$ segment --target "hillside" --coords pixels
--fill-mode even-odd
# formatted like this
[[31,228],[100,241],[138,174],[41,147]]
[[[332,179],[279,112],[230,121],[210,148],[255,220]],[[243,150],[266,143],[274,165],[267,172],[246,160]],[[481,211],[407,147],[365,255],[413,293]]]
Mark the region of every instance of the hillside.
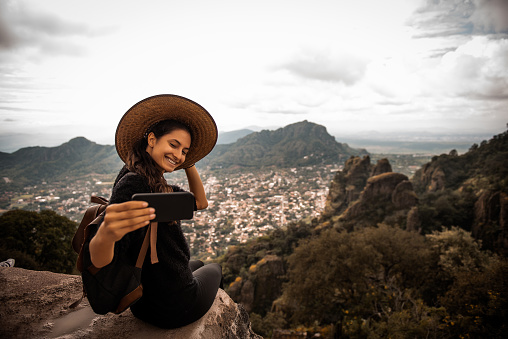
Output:
[[[335,141],[334,137],[328,134],[325,127],[304,121],[273,131],[266,130],[249,134],[233,143],[217,145],[213,151],[199,163],[199,166],[210,166],[214,168],[244,167],[249,168],[260,168],[270,166],[288,167],[319,164],[336,164],[344,161],[352,155],[368,154],[365,150],[351,148],[346,144],[342,144]],[[66,178],[79,178],[94,174],[115,175],[121,167],[122,163],[117,154],[114,145],[100,145],[79,136],[57,147],[33,147],[23,148],[11,154],[0,152],[0,178],[18,185],[35,184],[45,181],[54,181]],[[245,129],[242,133],[249,132]]]
[[99,174],[108,174],[115,173],[121,168],[122,164],[117,154],[114,146],[97,144],[82,137],[77,137],[57,147],[33,147],[23,148],[13,153],[0,153],[0,177],[7,178],[12,182],[19,184],[34,184],[43,181],[50,181],[59,180],[66,177],[77,178],[96,173]]
[[213,168],[227,168],[231,167],[256,168],[272,166],[289,167],[322,164],[337,164],[343,162],[352,155],[365,155],[368,151],[361,149],[354,149],[345,144],[339,143],[327,132],[326,127],[306,121],[302,121],[273,131],[265,130],[249,134],[233,143],[226,145],[218,145],[204,162]]
[[458,226],[466,230],[471,231],[474,237],[481,240],[484,248],[508,255],[508,130],[479,145],[473,144],[468,152],[460,156],[453,150],[448,154],[433,157],[431,161],[416,172],[413,178],[414,187],[420,198],[420,203],[418,207],[418,221],[422,230],[428,232],[440,226]]
[[[418,171],[412,181],[402,174],[393,172],[389,162],[385,158],[372,165],[369,156],[349,158],[331,182],[325,210],[320,218],[308,223],[301,221],[276,230],[265,236],[233,247],[219,260],[223,267],[228,292],[236,302],[242,302],[251,313],[254,329],[267,336],[278,328],[302,328],[302,324],[319,333],[341,332],[350,338],[377,337],[438,337],[459,337],[470,333],[476,337],[500,338],[505,330],[507,298],[508,246],[508,136],[507,131],[470,148],[469,152],[460,156],[455,151],[435,157]],[[324,326],[315,328],[316,322]]]
[[220,132],[218,136],[217,144],[219,145],[224,144],[230,144],[235,142],[239,139],[245,136],[254,132],[253,130],[247,129],[240,129],[242,130],[238,130],[227,132]]

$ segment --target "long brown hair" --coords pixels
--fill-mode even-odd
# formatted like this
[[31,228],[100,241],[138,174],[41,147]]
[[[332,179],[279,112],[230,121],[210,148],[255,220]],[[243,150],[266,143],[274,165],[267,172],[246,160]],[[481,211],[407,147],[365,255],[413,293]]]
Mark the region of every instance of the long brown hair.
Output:
[[146,151],[147,145],[148,147],[147,137],[152,131],[157,139],[175,130],[183,130],[188,132],[191,136],[192,141],[192,134],[190,128],[179,121],[173,120],[164,120],[150,127],[145,134],[143,138],[139,140],[134,144],[133,148],[129,153],[128,158],[126,163],[127,167],[130,171],[135,172],[147,178],[149,186],[153,192],[171,192],[172,188],[168,185],[166,180],[154,160]]

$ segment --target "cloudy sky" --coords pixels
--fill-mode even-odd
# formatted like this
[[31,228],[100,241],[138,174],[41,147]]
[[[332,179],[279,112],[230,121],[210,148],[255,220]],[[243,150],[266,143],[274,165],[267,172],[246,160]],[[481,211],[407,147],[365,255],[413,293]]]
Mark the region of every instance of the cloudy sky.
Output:
[[146,1],[116,0],[0,0],[0,151],[11,152],[22,147],[37,145],[56,146],[78,135],[103,144],[113,144],[116,125],[125,111],[138,101],[153,94],[174,93],[195,100],[210,111],[222,132],[251,127],[273,129],[304,120],[322,124],[340,141],[341,136],[376,135],[411,138],[428,138],[434,135],[447,136],[492,135],[505,131],[508,117],[508,0],[287,0],[214,0],[158,0]]

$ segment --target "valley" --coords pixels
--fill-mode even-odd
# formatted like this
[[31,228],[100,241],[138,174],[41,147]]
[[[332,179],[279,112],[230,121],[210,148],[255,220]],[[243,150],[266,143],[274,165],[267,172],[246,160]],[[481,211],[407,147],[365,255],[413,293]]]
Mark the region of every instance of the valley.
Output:
[[[213,259],[224,253],[229,246],[245,242],[249,239],[265,235],[268,231],[298,220],[311,220],[319,217],[323,209],[331,180],[337,171],[343,169],[341,164],[335,165],[310,165],[305,167],[238,170],[222,170],[200,169],[201,175],[210,204],[206,210],[196,212],[193,220],[181,222],[190,245],[192,255],[204,259]],[[12,209],[20,209],[34,211],[50,209],[76,222],[80,221],[85,210],[90,204],[90,195],[109,197],[115,174],[94,174],[86,177],[70,178],[54,182],[42,181],[36,185],[28,185],[20,189],[9,190],[9,183],[4,179],[2,196],[0,200],[0,212]],[[372,163],[384,157],[388,158],[395,171],[411,176],[420,166],[429,161],[431,155],[381,155],[371,154]],[[168,181],[187,189],[184,172],[176,172],[167,176]]]

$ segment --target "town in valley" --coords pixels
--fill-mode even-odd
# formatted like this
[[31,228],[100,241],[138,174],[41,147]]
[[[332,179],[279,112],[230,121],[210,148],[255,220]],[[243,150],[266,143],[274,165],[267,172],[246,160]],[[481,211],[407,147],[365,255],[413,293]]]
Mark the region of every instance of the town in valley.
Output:
[[[262,236],[271,230],[296,221],[309,221],[319,217],[325,206],[329,186],[336,172],[342,170],[343,165],[316,165],[298,168],[276,168],[249,170],[215,170],[199,169],[207,194],[209,205],[207,209],[195,212],[192,220],[182,221],[182,228],[189,242],[192,255],[205,260],[215,258],[223,254],[229,246],[245,242],[249,239]],[[93,195],[109,198],[115,175],[100,175],[79,179],[70,179],[51,183],[47,182],[25,187],[21,191],[9,190],[8,178],[3,178],[5,185],[0,207],[2,213],[10,209],[21,209],[35,211],[50,209],[76,222],[80,221],[86,208],[91,205],[89,198]],[[393,171],[405,174],[409,177],[423,164],[430,160],[431,155],[394,155],[389,158]],[[167,175],[168,182],[188,189],[183,170]],[[375,163],[383,155],[371,155],[371,162]]]

